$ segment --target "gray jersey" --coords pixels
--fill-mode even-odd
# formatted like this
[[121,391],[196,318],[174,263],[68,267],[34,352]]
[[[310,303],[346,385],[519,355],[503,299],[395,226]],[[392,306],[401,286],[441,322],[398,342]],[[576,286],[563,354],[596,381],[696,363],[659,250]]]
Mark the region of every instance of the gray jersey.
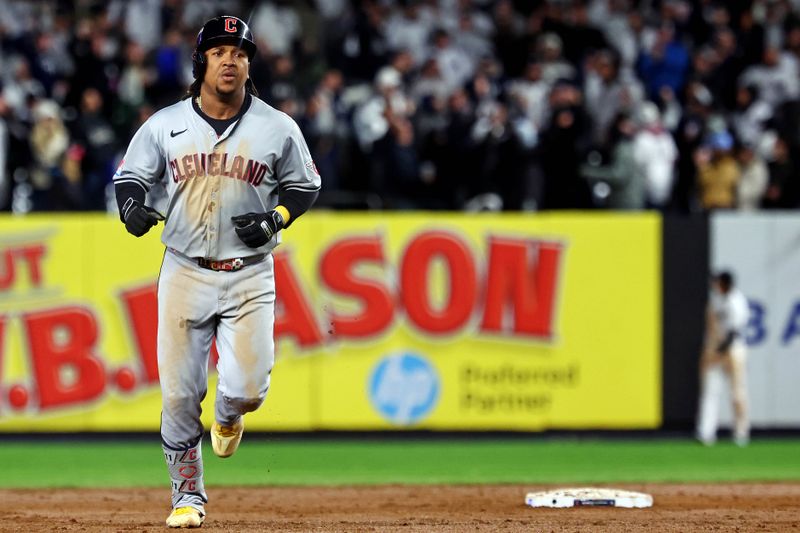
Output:
[[278,189],[312,191],[319,190],[321,181],[305,141],[296,123],[286,115],[253,96],[249,109],[220,136],[193,108],[191,99],[186,99],[157,112],[144,123],[134,136],[114,177],[115,183],[135,182],[152,194],[162,189],[166,197],[164,205],[166,219],[161,242],[187,256],[223,259],[246,256],[269,251],[279,243],[279,235],[260,248],[249,248],[237,237],[230,217],[251,212],[267,212],[278,204]]

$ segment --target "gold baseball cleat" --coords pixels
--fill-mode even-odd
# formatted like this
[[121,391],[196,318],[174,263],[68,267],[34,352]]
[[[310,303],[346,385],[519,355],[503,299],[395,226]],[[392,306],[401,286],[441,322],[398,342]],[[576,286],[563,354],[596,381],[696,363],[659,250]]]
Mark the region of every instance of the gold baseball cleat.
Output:
[[239,421],[232,426],[223,426],[214,421],[210,431],[212,446],[214,453],[221,458],[231,457],[237,449],[242,437],[244,425],[242,416]]
[[166,526],[170,528],[199,528],[202,524],[205,517],[202,512],[195,508],[186,506],[173,509],[172,511],[166,520]]

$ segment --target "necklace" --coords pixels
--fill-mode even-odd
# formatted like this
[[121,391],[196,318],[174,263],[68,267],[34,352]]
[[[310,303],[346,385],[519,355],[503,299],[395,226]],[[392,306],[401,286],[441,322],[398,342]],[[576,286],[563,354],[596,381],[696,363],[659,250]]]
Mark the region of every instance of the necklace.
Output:
[[198,107],[202,112],[202,107],[201,96],[198,96],[196,100]]

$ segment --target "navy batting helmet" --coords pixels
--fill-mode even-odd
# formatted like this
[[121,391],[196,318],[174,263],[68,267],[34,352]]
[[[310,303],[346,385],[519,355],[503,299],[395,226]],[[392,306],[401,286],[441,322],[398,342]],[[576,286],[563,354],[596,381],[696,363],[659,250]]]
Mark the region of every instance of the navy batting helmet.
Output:
[[205,69],[205,51],[213,47],[226,44],[233,44],[245,50],[251,62],[257,50],[252,33],[247,24],[242,20],[234,16],[220,16],[207,21],[198,34],[196,45],[193,55],[193,74],[196,79],[202,79]]

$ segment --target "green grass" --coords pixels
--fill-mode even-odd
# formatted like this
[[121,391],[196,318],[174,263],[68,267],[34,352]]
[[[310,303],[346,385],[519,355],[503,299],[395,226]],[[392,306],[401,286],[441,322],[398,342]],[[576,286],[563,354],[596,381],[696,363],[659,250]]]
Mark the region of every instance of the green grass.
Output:
[[[217,459],[208,447],[204,448],[206,482],[210,485],[298,485],[474,483],[568,483],[757,481],[800,480],[800,439],[755,440],[748,448],[739,448],[724,442],[708,449],[688,440],[598,440],[594,439],[428,440],[267,440],[246,438],[235,457],[224,460]],[[46,443],[41,441],[0,441],[0,488],[45,487],[104,487],[161,486],[168,482],[158,440],[155,436],[152,441],[103,442],[99,441]]]

